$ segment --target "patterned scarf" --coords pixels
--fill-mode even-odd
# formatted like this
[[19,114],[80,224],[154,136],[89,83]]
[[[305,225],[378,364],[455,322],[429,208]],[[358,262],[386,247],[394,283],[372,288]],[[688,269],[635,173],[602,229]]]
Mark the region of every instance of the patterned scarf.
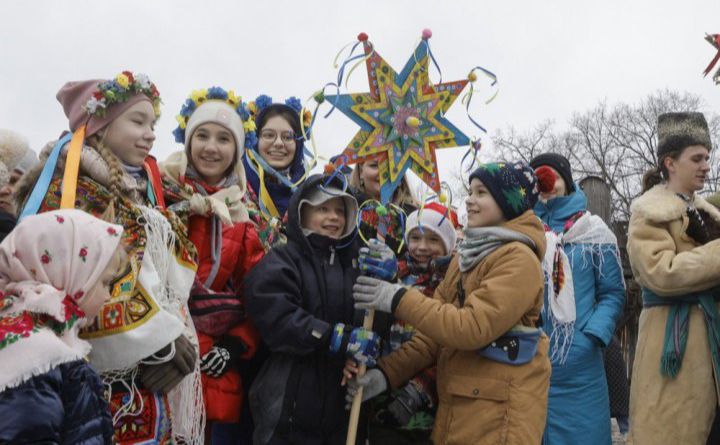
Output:
[[[565,245],[577,244],[583,253],[587,251],[593,256],[592,266],[599,268],[602,275],[603,257],[601,249],[604,244],[613,246],[616,260],[620,263],[616,237],[608,228],[601,218],[586,211],[581,211],[568,218],[561,233],[556,233],[545,224],[545,231],[547,246],[543,263],[546,279],[546,285],[548,304],[548,317],[552,325],[550,355],[551,362],[561,364],[566,362],[573,341],[576,316],[576,305],[571,262],[565,251]],[[593,259],[598,257],[598,263]]]
[[27,217],[10,233],[0,246],[0,358],[0,391],[18,385],[32,377],[45,373],[61,364],[84,358],[90,352],[90,344],[78,337],[79,328],[86,323],[85,315],[78,305],[97,282],[112,258],[121,239],[123,228],[100,220],[80,210],[60,210]]

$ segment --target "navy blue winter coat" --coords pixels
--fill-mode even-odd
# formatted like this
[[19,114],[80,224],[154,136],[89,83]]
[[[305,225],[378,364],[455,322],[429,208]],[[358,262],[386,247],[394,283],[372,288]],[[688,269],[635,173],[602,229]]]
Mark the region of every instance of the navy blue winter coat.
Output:
[[[250,393],[250,404],[255,424],[254,444],[281,443],[324,444],[344,443],[348,422],[348,412],[344,408],[345,388],[340,386],[345,358],[329,352],[329,343],[334,325],[341,322],[353,327],[358,321],[353,305],[352,287],[359,273],[356,266],[357,244],[350,239],[352,235],[336,240],[314,234],[304,236],[301,229],[298,210],[301,199],[324,179],[320,176],[313,176],[304,182],[290,200],[288,211],[287,244],[272,249],[254,268],[245,280],[246,309],[270,351],[270,356],[254,381]],[[355,224],[352,220],[345,224]],[[335,186],[341,186],[337,180]]]
[[104,388],[100,379],[93,369],[84,361],[80,360],[59,365],[45,374],[36,376],[16,387],[0,392],[0,444],[48,444],[69,445],[73,444],[92,445],[112,444],[113,428],[108,405],[103,396]]

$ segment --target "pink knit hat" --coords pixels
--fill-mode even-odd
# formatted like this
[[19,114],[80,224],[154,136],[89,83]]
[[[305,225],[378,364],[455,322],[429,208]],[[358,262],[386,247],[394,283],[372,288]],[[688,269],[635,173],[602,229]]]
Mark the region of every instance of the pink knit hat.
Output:
[[[159,95],[154,85],[148,80],[147,76],[139,74],[133,78],[132,72],[124,71],[121,75],[130,82],[123,85],[118,83],[117,78],[113,80],[97,79],[67,82],[58,92],[56,97],[62,106],[69,121],[70,130],[74,132],[82,125],[86,125],[86,137],[93,135],[102,129],[132,106],[144,100],[150,102],[155,108],[159,101]],[[113,99],[108,98],[108,89],[113,89]],[[88,108],[92,101],[96,102],[93,109]]]

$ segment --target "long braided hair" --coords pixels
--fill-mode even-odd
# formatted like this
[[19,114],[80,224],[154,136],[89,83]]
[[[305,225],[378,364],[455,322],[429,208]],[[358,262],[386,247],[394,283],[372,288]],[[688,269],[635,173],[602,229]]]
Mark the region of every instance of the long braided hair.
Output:
[[109,170],[109,180],[108,187],[112,197],[111,201],[108,206],[103,215],[103,219],[110,221],[115,221],[115,212],[116,206],[119,207],[119,203],[123,196],[121,187],[123,171],[120,161],[117,157],[103,140],[95,138],[94,147],[100,155],[103,160],[107,163]]

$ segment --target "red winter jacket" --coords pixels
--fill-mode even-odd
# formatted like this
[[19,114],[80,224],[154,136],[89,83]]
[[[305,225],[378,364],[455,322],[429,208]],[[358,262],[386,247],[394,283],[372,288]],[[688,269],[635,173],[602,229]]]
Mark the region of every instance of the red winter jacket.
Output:
[[[243,282],[246,275],[265,254],[252,221],[224,225],[222,229],[222,246],[219,269],[215,279],[208,287],[211,292],[229,292],[238,296],[243,303]],[[235,369],[231,369],[218,378],[210,377],[203,373],[202,377],[203,391],[208,421],[223,422],[239,422],[244,395],[241,374]],[[197,249],[198,267],[196,282],[204,283],[210,274],[213,266],[211,241],[212,219],[208,216],[191,215],[187,221],[189,237]],[[258,332],[249,319],[244,318],[241,322],[233,326],[222,335],[213,336],[198,329],[201,358],[224,336],[231,336],[241,341],[248,349],[239,357],[244,360],[252,358],[257,349],[260,338]],[[169,206],[181,198],[168,187],[165,194]],[[201,184],[209,194],[215,193],[220,189]],[[184,185],[189,185],[195,189],[194,184],[182,177]]]

